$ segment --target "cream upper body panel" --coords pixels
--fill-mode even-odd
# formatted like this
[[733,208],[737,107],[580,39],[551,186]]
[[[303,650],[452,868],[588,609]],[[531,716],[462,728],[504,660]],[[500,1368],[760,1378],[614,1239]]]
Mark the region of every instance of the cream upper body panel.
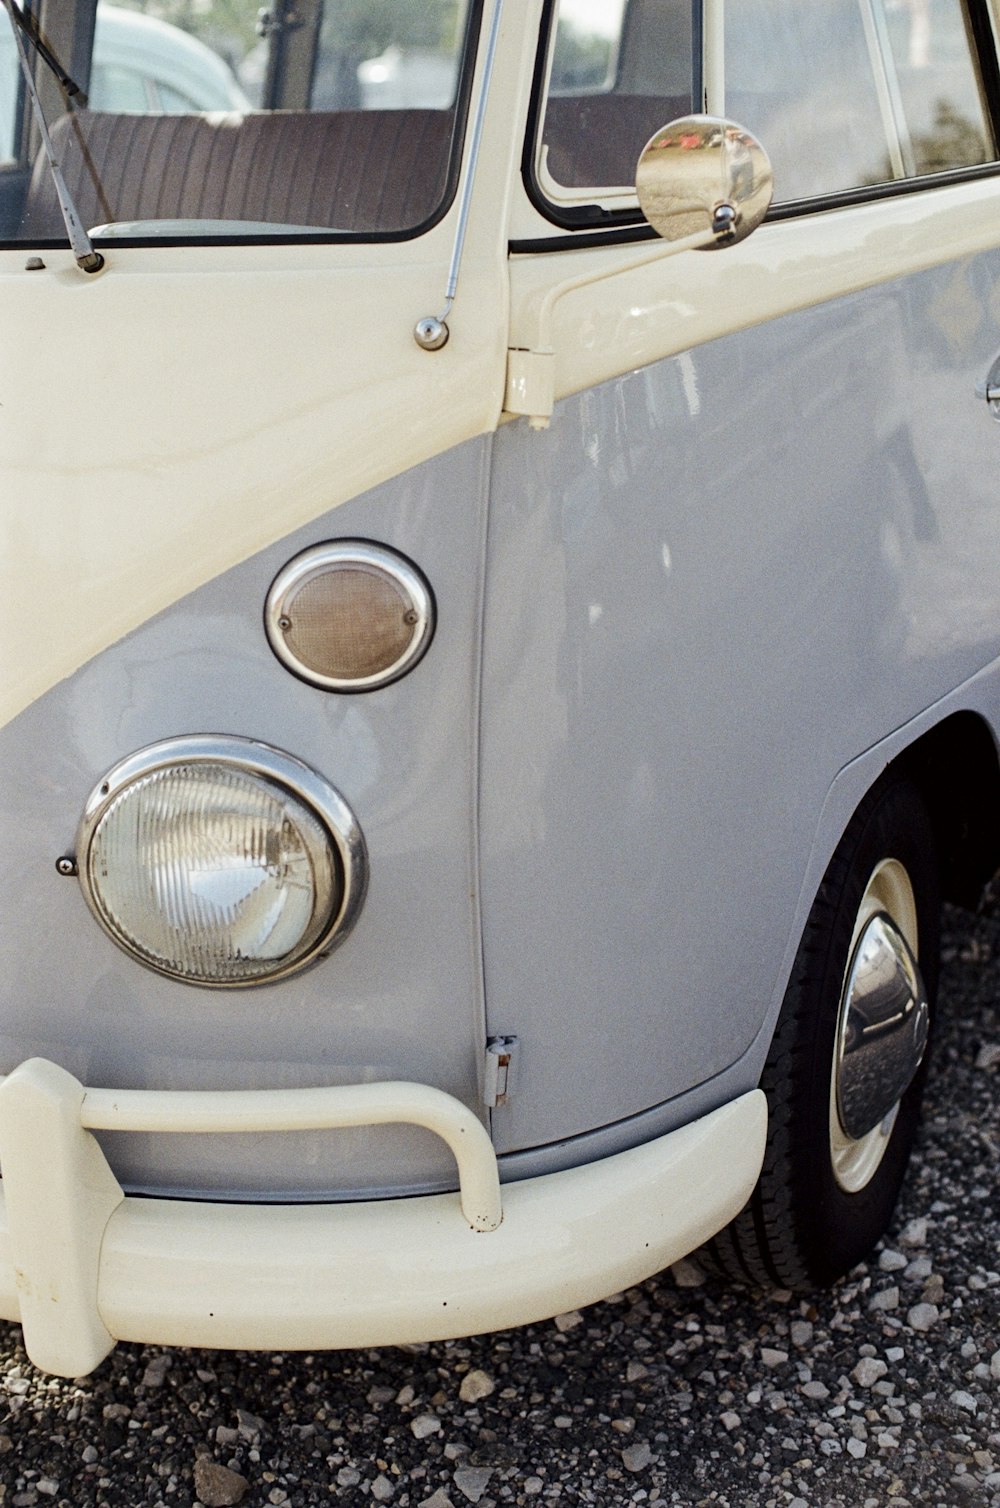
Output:
[[94,285],[84,282],[68,252],[45,252],[45,271],[25,273],[23,252],[0,257],[0,319],[6,332],[0,364],[0,460],[10,507],[2,513],[0,639],[4,646],[3,721],[91,657],[170,603],[336,504],[495,424],[502,385],[504,336],[494,314],[502,293],[497,256],[468,259],[446,350],[426,354],[413,341],[413,324],[440,303],[449,247],[445,225],[421,247],[367,247],[357,266],[345,265],[344,248],[115,249]]
[[[515,178],[530,81],[537,2],[507,6],[500,29],[448,345],[433,353],[418,348],[412,332],[418,320],[441,312],[470,167],[472,130],[467,130],[459,191],[443,221],[416,239],[378,244],[106,247],[106,269],[91,278],[77,270],[69,249],[43,250],[41,269],[27,270],[31,246],[0,252],[0,460],[6,503],[0,524],[0,725],[104,648],[183,595],[338,504],[497,424],[505,379],[507,187]],[[481,46],[470,116],[474,120],[484,72]],[[486,5],[484,43],[495,7]]]
[[[556,400],[626,372],[756,324],[943,263],[974,255],[996,245],[1000,178],[986,178],[769,223],[739,245],[711,254],[647,243],[574,250],[569,237],[566,250],[514,256],[510,267],[511,353],[535,353],[552,371],[539,380]],[[509,414],[537,412],[510,380],[505,405]]]

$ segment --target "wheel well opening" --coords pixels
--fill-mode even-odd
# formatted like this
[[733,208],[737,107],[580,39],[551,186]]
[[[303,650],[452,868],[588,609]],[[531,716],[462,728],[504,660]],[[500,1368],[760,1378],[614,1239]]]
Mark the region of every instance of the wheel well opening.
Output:
[[969,711],[953,714],[916,741],[894,763],[918,785],[931,817],[940,864],[942,897],[949,902],[975,910],[983,890],[1000,866],[1000,767],[995,740],[985,720]]

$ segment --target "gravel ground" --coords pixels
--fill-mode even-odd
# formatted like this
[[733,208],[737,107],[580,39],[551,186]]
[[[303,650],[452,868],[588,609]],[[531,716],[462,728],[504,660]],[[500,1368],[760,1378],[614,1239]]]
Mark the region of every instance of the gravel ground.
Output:
[[277,1356],[119,1348],[93,1377],[72,1383],[39,1376],[25,1359],[16,1327],[0,1326],[0,1502],[7,1508],[47,1505],[244,1505],[391,1504],[398,1508],[500,1508],[506,1504],[675,1504],[729,1508],[834,1508],[1000,1506],[1000,924],[997,907],[980,918],[949,912],[943,990],[947,1010],[928,1093],[924,1132],[893,1228],[884,1246],[834,1290],[811,1300],[729,1291],[688,1264],[591,1309],[526,1329],[456,1343],[334,1355]]

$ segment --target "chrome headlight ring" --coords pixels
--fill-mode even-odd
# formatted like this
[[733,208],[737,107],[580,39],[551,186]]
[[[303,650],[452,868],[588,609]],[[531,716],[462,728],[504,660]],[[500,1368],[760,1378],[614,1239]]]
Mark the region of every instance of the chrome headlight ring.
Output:
[[342,942],[356,921],[367,887],[367,852],[360,826],[346,801],[324,777],[286,752],[249,739],[220,735],[195,735],[162,741],[122,759],[95,788],[87,800],[77,835],[77,864],[81,888],[94,917],[117,945],[146,966],[181,982],[216,988],[244,987],[286,978]]

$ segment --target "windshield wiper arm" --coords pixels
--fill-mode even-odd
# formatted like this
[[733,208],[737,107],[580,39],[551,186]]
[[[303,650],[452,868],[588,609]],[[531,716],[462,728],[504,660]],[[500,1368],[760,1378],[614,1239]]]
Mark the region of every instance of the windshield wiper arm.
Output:
[[69,95],[83,96],[80,89],[61,68],[49,49],[34,32],[14,0],[0,0],[6,10],[10,20],[21,68],[32,105],[32,109],[55,188],[71,249],[78,266],[86,273],[95,273],[104,266],[104,258],[94,247],[82,223],[64,178],[50,137],[25,46],[26,36],[46,64],[52,69]]
[[17,5],[7,7],[15,22],[37,53],[53,73],[69,98],[85,107],[88,103],[87,96],[73,79],[63,68],[59,60],[38,31],[36,18],[27,14]]

